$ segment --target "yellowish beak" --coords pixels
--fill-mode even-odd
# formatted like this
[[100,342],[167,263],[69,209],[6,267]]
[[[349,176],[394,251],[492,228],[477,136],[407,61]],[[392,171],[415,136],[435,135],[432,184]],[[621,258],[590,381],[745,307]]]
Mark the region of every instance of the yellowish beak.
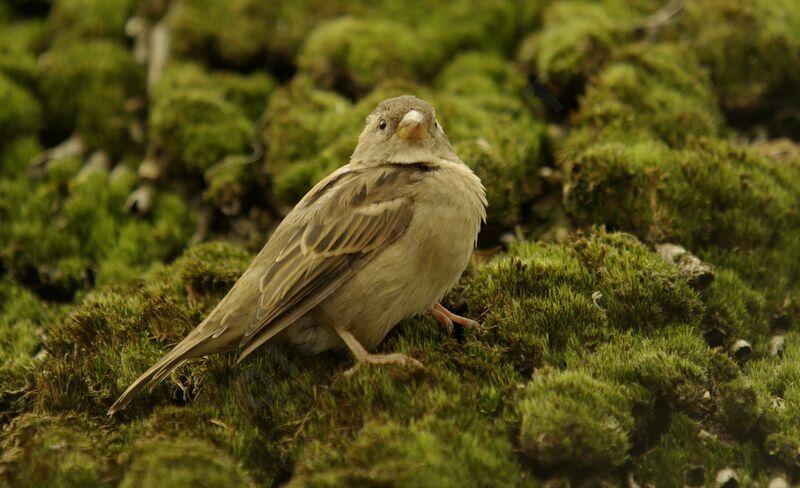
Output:
[[399,138],[403,140],[421,140],[429,137],[430,135],[424,123],[424,115],[416,110],[411,110],[405,114],[398,126],[397,133]]

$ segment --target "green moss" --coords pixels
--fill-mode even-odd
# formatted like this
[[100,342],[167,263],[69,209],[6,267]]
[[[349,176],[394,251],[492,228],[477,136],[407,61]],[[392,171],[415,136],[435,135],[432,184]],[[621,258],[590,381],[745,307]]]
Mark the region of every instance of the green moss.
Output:
[[518,99],[527,85],[527,81],[524,75],[512,64],[499,55],[476,51],[468,51],[454,57],[442,70],[436,78],[435,86],[448,94],[466,96],[478,103],[482,108],[509,109],[513,110],[515,114],[524,113]]
[[41,328],[44,322],[52,317],[52,313],[49,308],[32,294],[8,277],[0,278],[0,398],[7,392],[20,391],[25,385],[27,375],[35,364],[34,355],[39,351]]
[[764,294],[757,291],[750,287],[735,273],[730,270],[717,268],[715,272],[715,278],[711,285],[703,293],[703,299],[707,306],[707,313],[704,322],[707,332],[707,338],[718,341],[727,348],[740,338],[749,342],[759,355],[768,353],[770,326],[770,318],[767,312],[767,306]]
[[[757,444],[751,441],[732,442],[703,429],[703,425],[682,414],[676,414],[657,446],[643,455],[635,464],[636,479],[640,483],[653,483],[665,486],[682,486],[690,478],[698,477],[702,486],[713,486],[717,473],[724,468],[734,467],[738,473],[740,486],[767,484],[770,478],[763,468],[764,460]],[[694,476],[687,475],[689,471],[694,471]]]
[[174,69],[168,70],[155,91],[150,117],[149,133],[150,141],[158,147],[169,173],[174,175],[201,173],[228,155],[248,152],[248,146],[252,136],[252,128],[245,111],[228,98],[238,98],[240,102],[248,101],[252,95],[250,84],[231,75],[223,78],[228,85],[217,83],[194,65],[177,65]]
[[[199,301],[202,297],[210,295],[212,299],[224,295],[227,291],[245,270],[251,259],[248,254],[228,244],[212,242],[191,248],[174,264],[180,275],[181,281],[187,292],[190,300]],[[210,303],[205,306],[214,305]]]
[[241,213],[243,204],[250,194],[255,191],[257,180],[253,176],[255,162],[252,156],[228,156],[218,165],[206,170],[205,179],[207,187],[203,195],[205,199],[209,201],[228,215],[237,215]]
[[[630,21],[629,14],[622,9],[609,9],[607,3],[592,3],[580,1],[555,2],[545,9],[542,15],[542,29],[529,35],[520,46],[519,58],[537,78],[541,82],[545,84],[559,96],[574,96],[582,87],[583,83],[610,59],[615,48],[628,39],[631,33],[625,22]],[[628,16],[620,16],[625,12]]]
[[134,2],[130,0],[56,0],[53,4],[48,20],[49,27],[52,36],[60,39],[67,38],[103,38],[125,40],[125,25],[133,9]]
[[255,121],[260,117],[266,108],[270,96],[276,87],[276,80],[264,72],[257,72],[245,77],[233,72],[223,71],[212,73],[212,80],[225,95],[227,99],[242,109],[249,119]]
[[[244,66],[254,64],[265,59],[278,60],[282,62],[293,61],[300,46],[308,33],[324,19],[333,17],[344,12],[345,3],[316,0],[263,2],[251,0],[238,0],[230,2],[217,2],[213,0],[191,0],[182,2],[171,12],[169,20],[173,35],[175,50],[180,54],[207,59],[231,66]],[[231,30],[232,25],[238,26]]]
[[800,410],[797,403],[800,398],[800,361],[798,337],[797,333],[791,333],[786,338],[786,348],[782,356],[761,358],[747,365],[744,372],[748,382],[742,386],[747,387],[750,394],[742,398],[752,400],[748,406],[736,405],[743,402],[735,395],[737,391],[731,391],[727,404],[731,407],[738,406],[745,412],[752,414],[742,422],[729,407],[728,411],[734,415],[725,415],[726,420],[741,422],[737,427],[737,432],[755,431],[758,439],[763,439],[766,435],[765,446],[769,455],[786,465],[795,468],[800,465],[800,427]]
[[41,59],[42,67],[41,90],[45,112],[45,120],[48,134],[55,139],[64,139],[73,132],[78,132],[91,148],[101,148],[116,154],[130,146],[129,128],[135,117],[125,107],[125,100],[144,93],[144,69],[137,65],[129,51],[123,46],[106,41],[69,42],[55,44]]
[[200,90],[216,94],[234,105],[244,113],[251,121],[255,121],[265,109],[270,96],[276,86],[276,82],[269,74],[259,71],[246,75],[232,71],[220,70],[210,71],[195,63],[183,61],[175,61],[168,65],[156,90],[158,96],[169,96],[170,93],[183,91]]
[[675,270],[631,236],[624,234],[602,234],[594,237],[575,237],[565,245],[524,243],[510,249],[508,256],[480,269],[468,291],[470,310],[486,310],[482,322],[491,328],[491,340],[508,348],[521,370],[526,371],[543,364],[563,365],[565,351],[581,351],[616,337],[622,331],[630,330],[645,334],[678,324],[697,322],[702,308],[699,298],[679,276]]
[[[36,374],[37,395],[35,400],[40,409],[47,411],[89,410],[101,416],[114,399],[150,364],[166,351],[167,345],[179,341],[223,295],[243,271],[249,260],[247,255],[232,246],[212,243],[193,248],[171,266],[156,273],[145,287],[136,287],[130,290],[118,287],[90,293],[68,318],[54,325],[49,331],[45,347],[51,353]],[[81,351],[77,356],[68,353],[74,349]],[[82,371],[81,375],[70,374],[77,370]],[[141,401],[138,406],[147,407]]]
[[210,487],[255,486],[237,462],[204,441],[192,439],[176,441],[155,440],[139,443],[131,454],[133,460],[120,484],[121,487],[156,487],[160,486],[189,487],[200,485]]
[[[718,469],[733,467],[744,485],[764,485],[779,470],[796,475],[800,442],[800,367],[796,324],[800,311],[799,159],[791,142],[735,143],[718,106],[751,131],[766,121],[739,117],[752,114],[788,121],[781,133],[794,132],[790,109],[772,110],[769,101],[790,101],[797,81],[797,16],[788,1],[684,5],[680,16],[650,15],[665,5],[657,0],[582,2],[460,0],[456,2],[260,1],[60,0],[50,9],[44,2],[0,3],[0,390],[0,486],[195,485],[334,485],[509,486],[623,484],[631,471],[640,485],[713,484]],[[142,392],[127,409],[108,419],[106,409],[127,386],[201,321],[246,268],[253,253],[223,242],[187,247],[197,205],[213,216],[195,237],[220,234],[219,224],[279,216],[318,180],[347,161],[367,113],[382,99],[406,92],[430,100],[459,155],[481,176],[489,194],[490,212],[480,246],[496,249],[499,235],[540,236],[542,215],[563,196],[569,228],[603,224],[613,231],[568,236],[557,243],[518,242],[488,264],[482,251],[445,304],[460,314],[481,320],[484,329],[447,332],[427,316],[406,320],[391,332],[375,352],[404,352],[425,364],[422,370],[363,366],[346,375],[354,360],[345,350],[309,357],[284,344],[269,344],[237,365],[235,352],[189,361],[152,392]],[[172,55],[157,85],[145,90],[145,67],[134,62],[123,30],[131,14],[168,23]],[[648,246],[665,240],[684,245],[714,269],[716,279],[700,291]],[[36,154],[75,133],[110,156],[110,165],[87,164],[82,155],[53,159],[28,171]],[[128,215],[128,196],[153,176],[149,164],[137,172],[141,158],[163,164],[149,212]],[[570,111],[555,118],[529,92],[530,76],[546,84]],[[740,338],[752,345],[752,356],[734,358],[731,346]],[[786,339],[782,355],[771,355],[776,332]],[[194,194],[188,201],[166,187]]]
[[664,412],[685,412],[690,415],[701,416],[714,406],[714,401],[710,394],[716,384],[728,381],[728,374],[738,368],[728,357],[710,350],[692,327],[674,327],[663,331],[652,339],[630,334],[619,336],[613,341],[600,346],[589,355],[577,354],[567,360],[567,368],[582,370],[603,381],[609,381],[626,387],[626,394],[635,423],[631,435],[631,441],[637,449],[645,448],[655,440],[653,433],[664,429],[669,421]]
[[[611,142],[595,144],[567,161],[567,209],[580,220],[605,223],[612,228],[630,231],[651,242],[672,241],[685,245],[710,262],[737,272],[748,285],[765,294],[768,314],[776,314],[784,301],[795,293],[800,270],[797,265],[798,217],[794,203],[800,194],[795,184],[798,168],[757,154],[753,151],[719,139],[689,139],[686,148],[680,150],[670,149],[661,143],[646,139],[636,143]],[[757,319],[748,326],[764,332],[763,319]]]
[[33,414],[26,414],[17,418],[7,426],[2,435],[2,455],[0,455],[0,478],[11,486],[27,487],[48,486],[65,487],[76,486],[97,487],[106,485],[104,479],[106,475],[103,459],[106,453],[99,426],[85,417],[76,415],[56,416],[41,416]]
[[35,98],[29,92],[0,73],[0,148],[18,137],[35,133],[41,128],[41,107]]
[[167,260],[177,255],[193,232],[193,217],[185,202],[175,195],[164,193],[155,195],[152,213],[140,219],[127,215],[124,204],[136,182],[136,176],[123,165],[112,172],[99,168],[80,171],[82,162],[76,158],[66,158],[48,166],[45,181],[31,182],[24,173],[0,182],[5,191],[0,204],[0,213],[9,221],[9,232],[0,235],[0,256],[15,278],[49,299],[71,300],[75,293],[96,283],[101,285],[133,279],[153,261]]
[[567,146],[592,144],[599,140],[615,139],[629,142],[646,138],[660,140],[672,147],[681,147],[692,136],[713,136],[720,133],[722,118],[717,107],[717,100],[707,75],[694,58],[691,49],[679,44],[635,44],[621,50],[615,57],[615,61],[595,77],[580,100],[580,110],[573,116],[576,127],[587,130],[572,137]]
[[393,78],[418,79],[431,72],[432,65],[438,57],[437,46],[421,44],[411,30],[400,24],[389,20],[372,20],[343,17],[321,25],[310,34],[298,58],[299,68],[314,78],[319,85],[325,88],[335,88],[346,93],[361,96],[381,82]]
[[348,486],[359,485],[382,486],[393,485],[430,487],[461,486],[513,486],[521,484],[516,472],[519,468],[512,453],[512,447],[507,440],[496,437],[479,422],[462,425],[454,420],[425,417],[406,426],[384,419],[366,424],[344,453],[332,451],[319,444],[310,446],[311,455],[306,454],[289,486]]
[[[9,189],[15,185],[10,181],[26,171],[28,166],[28,163],[33,157],[41,152],[41,146],[35,136],[27,136],[15,139],[12,141],[8,141],[6,145],[0,148],[0,185],[2,185],[4,194],[9,190],[13,195],[14,191]],[[4,198],[0,198],[0,215],[8,216],[8,208],[15,205]]]
[[594,470],[598,471],[609,470],[624,463],[628,457],[627,452],[630,446],[628,437],[633,424],[624,387],[596,380],[586,375],[572,372],[558,373],[544,373],[536,375],[519,402],[520,424],[519,442],[522,450],[529,458],[546,469]]
[[16,82],[31,90],[36,88],[40,69],[37,63],[37,55],[46,48],[46,27],[44,22],[39,20],[17,20],[10,24],[3,24],[0,30],[0,72]]
[[705,4],[688,4],[684,14],[672,30],[671,35],[684,39],[690,38],[698,58],[709,67],[722,104],[728,110],[755,110],[768,107],[773,97],[791,96],[800,81],[800,75],[795,68],[800,60],[800,14],[792,1],[761,2],[753,1],[724,1]]

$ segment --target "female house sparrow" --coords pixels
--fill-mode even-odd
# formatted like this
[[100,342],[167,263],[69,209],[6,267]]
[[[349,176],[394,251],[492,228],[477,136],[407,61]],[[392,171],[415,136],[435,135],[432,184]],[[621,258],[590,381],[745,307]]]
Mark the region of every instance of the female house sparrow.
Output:
[[480,179],[456,156],[429,103],[408,95],[382,101],[368,117],[350,162],[319,182],[292,210],[234,286],[205,319],[189,335],[135,381],[110,408],[109,415],[124,407],[139,390],[157,385],[185,360],[241,347],[240,361],[269,339],[282,338],[311,353],[347,346],[359,363],[421,366],[416,360],[399,353],[381,355],[369,353],[400,320],[427,311],[442,325],[452,329],[453,321],[468,327],[478,323],[447,311],[439,302],[456,282],[467,265],[481,225],[485,221],[487,201]]

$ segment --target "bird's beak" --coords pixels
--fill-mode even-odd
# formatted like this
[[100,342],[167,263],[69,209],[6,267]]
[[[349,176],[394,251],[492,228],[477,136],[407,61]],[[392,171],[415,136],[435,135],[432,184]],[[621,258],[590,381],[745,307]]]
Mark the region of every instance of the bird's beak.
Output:
[[418,111],[414,110],[410,110],[403,117],[398,126],[397,133],[399,138],[403,140],[421,140],[430,136],[424,122],[424,115]]

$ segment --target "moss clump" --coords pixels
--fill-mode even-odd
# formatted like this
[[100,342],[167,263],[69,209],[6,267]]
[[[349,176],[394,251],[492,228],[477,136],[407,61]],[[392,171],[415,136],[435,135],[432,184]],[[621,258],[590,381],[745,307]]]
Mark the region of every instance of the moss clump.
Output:
[[276,87],[276,81],[269,74],[259,71],[246,75],[237,72],[224,70],[216,70],[210,71],[195,63],[186,61],[175,61],[166,67],[156,91],[156,97],[167,96],[172,93],[196,90],[200,90],[217,95],[243,112],[249,120],[254,121],[260,116],[266,107],[270,96]]
[[689,38],[699,59],[709,68],[722,105],[729,111],[750,111],[772,107],[771,100],[794,95],[796,86],[800,83],[800,75],[795,68],[800,62],[800,16],[793,1],[760,2],[727,0],[720,2],[687,5],[684,13],[671,31],[671,35],[684,39]]
[[[150,117],[149,134],[151,142],[159,149],[161,160],[171,175],[180,175],[201,173],[228,155],[246,153],[252,136],[252,126],[244,110],[228,98],[237,98],[243,102],[250,99],[252,86],[245,82],[240,82],[231,76],[227,78],[227,84],[217,84],[197,67],[179,65],[167,71],[155,91]],[[237,84],[245,86],[246,90],[237,90]]]
[[701,417],[714,408],[715,396],[709,396],[717,384],[728,383],[731,374],[736,375],[737,366],[727,357],[709,349],[695,328],[683,326],[666,329],[647,339],[634,334],[622,335],[607,343],[603,344],[590,354],[577,354],[569,356],[567,370],[582,370],[601,380],[624,386],[634,423],[630,438],[635,449],[644,449],[656,440],[653,433],[664,429],[668,419],[664,418],[665,412],[683,412],[696,417]]
[[253,482],[235,461],[224,453],[205,442],[193,439],[174,441],[153,440],[139,443],[130,454],[133,460],[120,484],[121,487],[156,487],[160,486],[189,487],[200,485],[210,487],[255,486]]
[[679,44],[636,44],[621,50],[615,57],[615,61],[594,78],[580,101],[580,109],[573,117],[578,130],[567,143],[568,150],[575,146],[590,145],[597,141],[614,139],[629,142],[648,139],[660,140],[671,147],[681,147],[690,136],[715,136],[721,132],[722,118],[717,107],[717,100],[705,71],[698,65],[689,48]]
[[270,96],[276,87],[276,81],[268,73],[258,72],[245,76],[233,72],[219,71],[211,74],[212,82],[224,93],[226,98],[240,108],[250,120],[255,121],[260,117],[266,108]]
[[[212,299],[216,296],[223,296],[236,281],[250,262],[250,256],[246,253],[227,244],[211,242],[203,245],[193,247],[175,262],[175,266],[179,271],[181,280],[188,294],[189,299],[195,302],[200,301],[202,297],[210,295]],[[206,302],[206,306],[214,305]]]
[[2,455],[0,455],[0,478],[11,486],[27,487],[48,486],[78,486],[97,487],[105,485],[104,479],[107,474],[103,459],[107,453],[98,424],[83,416],[72,415],[58,416],[42,416],[34,414],[25,414],[13,420],[4,430],[2,440]]
[[644,141],[627,146],[616,142],[597,144],[583,152],[570,164],[570,210],[593,221],[604,221],[613,228],[630,230],[655,242],[672,239],[696,249],[715,244],[720,246],[735,245],[747,249],[765,247],[778,240],[785,225],[797,220],[792,204],[796,197],[794,189],[781,184],[776,173],[782,165],[725,141],[698,138],[686,150],[673,151],[658,142]]
[[[561,151],[565,161],[567,209],[579,222],[602,222],[612,228],[630,231],[650,242],[675,241],[689,248],[715,265],[735,271],[747,286],[766,294],[768,311],[775,313],[782,302],[795,292],[798,273],[795,249],[800,236],[791,230],[797,228],[798,215],[792,204],[800,194],[800,187],[796,185],[798,166],[770,158],[721,138],[724,134],[709,80],[680,46],[661,44],[651,48],[640,46],[622,51],[619,59],[598,75],[582,100],[580,111],[574,116],[579,128],[563,143]],[[763,319],[756,319],[751,327],[763,327]],[[767,270],[781,270],[776,274]]]
[[175,195],[164,193],[156,195],[151,215],[139,219],[126,214],[124,203],[137,182],[134,173],[122,164],[112,171],[99,167],[87,167],[81,171],[82,161],[76,158],[65,158],[49,166],[44,180],[36,182],[28,179],[23,165],[19,165],[21,172],[0,181],[4,191],[0,206],[0,213],[9,224],[9,231],[0,236],[0,258],[14,277],[44,297],[70,301],[77,291],[96,283],[101,285],[132,279],[154,260],[165,260],[177,255],[193,231],[192,217],[185,203]]
[[736,271],[750,286],[767,293],[768,307],[774,315],[788,295],[794,294],[799,273],[796,250],[798,218],[794,203],[800,194],[795,187],[784,182],[796,180],[798,168],[780,163],[725,141],[714,139],[694,139],[683,150],[672,150],[660,143],[647,140],[630,145],[614,142],[593,145],[568,162],[569,180],[568,209],[577,217],[595,222],[603,221],[613,228],[631,231],[651,242],[673,240],[699,251],[703,258]]
[[32,94],[0,73],[0,148],[17,137],[36,133],[41,127],[42,108]]
[[118,155],[131,144],[129,134],[130,126],[135,118],[125,107],[125,101],[144,92],[144,69],[137,65],[129,51],[123,46],[107,41],[93,41],[70,41],[56,44],[41,57],[42,73],[40,89],[43,99],[47,135],[54,140],[64,139],[72,133],[77,132],[91,148],[101,148]]
[[303,460],[289,486],[351,486],[355,485],[458,486],[465,484],[473,486],[514,486],[520,483],[510,443],[506,440],[495,436],[479,422],[462,425],[452,419],[442,419],[430,416],[403,426],[386,418],[366,424],[344,452],[331,451],[320,445],[312,445],[309,450],[313,453]]
[[16,411],[18,400],[16,393],[23,391],[27,381],[27,377],[35,364],[34,358],[40,347],[40,337],[44,323],[52,319],[56,314],[55,307],[49,306],[23,287],[7,276],[0,279],[0,400],[4,405],[4,412],[0,414],[0,420],[7,413]]
[[[247,255],[231,246],[211,243],[193,248],[168,268],[157,272],[146,287],[129,290],[119,288],[93,292],[67,318],[50,329],[45,347],[50,353],[36,376],[37,400],[40,409],[55,412],[75,410],[88,411],[101,415],[121,392],[144,370],[166,352],[167,346],[180,340],[223,295],[243,271],[249,260]],[[137,402],[140,407],[147,408],[146,402]],[[77,370],[83,373],[77,376],[69,372]],[[77,349],[81,354],[68,354]]]
[[125,25],[133,9],[134,0],[59,0],[54,3],[48,18],[49,29],[52,36],[59,39],[70,38],[96,39],[101,38],[125,40]]
[[346,93],[362,96],[380,82],[392,78],[418,79],[424,75],[431,73],[431,67],[437,55],[435,46],[421,44],[411,30],[400,24],[387,20],[373,20],[342,17],[322,25],[310,34],[299,56],[299,68],[314,78],[321,87],[334,88]]
[[672,486],[681,486],[694,479],[695,486],[712,486],[718,472],[725,468],[734,467],[739,475],[739,483],[744,486],[769,484],[770,473],[764,469],[764,460],[758,444],[747,440],[734,442],[705,430],[702,424],[683,413],[677,413],[673,417],[668,428],[661,438],[657,446],[642,455],[635,463],[635,476],[639,483],[655,483]]
[[36,90],[40,68],[37,63],[37,55],[46,48],[47,43],[45,22],[38,20],[16,20],[12,23],[2,25],[0,32],[0,72],[30,90]]
[[480,269],[470,289],[470,309],[487,311],[482,320],[488,327],[499,326],[491,332],[492,339],[510,349],[510,353],[524,372],[544,364],[564,366],[565,351],[577,351],[617,337],[620,332],[631,330],[645,335],[677,324],[695,322],[703,308],[699,298],[675,270],[631,236],[624,234],[602,234],[591,238],[578,237],[569,241],[567,245],[521,244],[510,249],[509,256]]
[[573,372],[536,375],[527,388],[518,405],[521,421],[519,440],[523,452],[536,463],[547,469],[593,470],[599,471],[612,469],[626,461],[629,447],[629,433],[633,424],[624,387],[596,380],[587,375]]
[[[632,33],[624,20],[630,20],[629,13],[621,9],[610,10],[607,3],[591,3],[580,1],[568,1],[566,2],[554,2],[545,9],[542,15],[542,29],[529,35],[522,43],[518,57],[539,80],[555,92],[557,96],[565,97],[574,96],[581,91],[584,82],[610,59],[615,48],[628,39]],[[621,17],[621,13],[629,14]]]
[[[238,0],[231,2],[217,2],[213,0],[189,0],[178,3],[170,15],[169,20],[174,40],[175,50],[181,54],[203,59],[229,66],[247,66],[260,63],[267,59],[279,65],[294,62],[296,54],[308,33],[324,19],[334,17],[346,11],[346,4],[338,1],[333,2],[318,0],[262,2],[255,0]],[[232,25],[238,26],[231,30]]]
[[[785,350],[781,355],[765,356],[747,365],[744,371],[747,382],[741,382],[739,391],[733,390],[728,394],[727,411],[723,411],[726,420],[736,425],[737,431],[740,435],[750,435],[760,440],[766,438],[764,442],[768,454],[782,463],[795,469],[800,466],[800,408],[798,408],[800,397],[800,338],[795,331],[785,337],[786,345]],[[750,417],[743,419],[736,415],[736,407],[740,407],[743,411],[752,413]],[[745,389],[747,395],[736,395]],[[749,404],[745,406],[741,404],[748,400]]]
[[738,339],[744,339],[750,343],[758,355],[767,354],[771,329],[771,318],[768,313],[766,300],[764,294],[749,286],[734,272],[729,269],[716,268],[714,282],[701,294],[708,309],[703,322],[706,330],[706,340],[714,346],[722,346],[727,350]]

